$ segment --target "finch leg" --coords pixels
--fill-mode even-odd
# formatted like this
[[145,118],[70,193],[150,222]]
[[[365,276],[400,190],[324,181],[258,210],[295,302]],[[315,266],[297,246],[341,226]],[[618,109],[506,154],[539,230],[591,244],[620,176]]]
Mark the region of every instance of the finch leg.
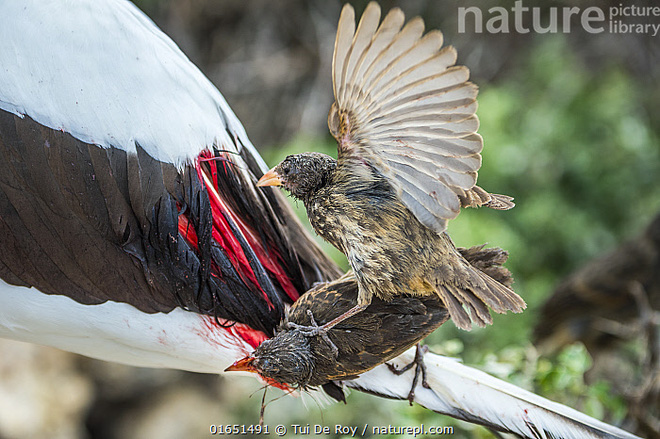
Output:
[[415,374],[413,380],[412,386],[407,398],[411,406],[412,406],[414,400],[415,392],[419,379],[420,375],[422,376],[422,385],[424,388],[431,389],[427,381],[427,368],[424,362],[424,356],[428,351],[428,347],[417,343],[416,348],[416,352],[414,360],[402,368],[398,369],[390,363],[386,363],[391,372],[397,375],[401,375],[409,370],[415,365]]
[[368,305],[357,305],[352,308],[346,312],[327,323],[320,327],[326,330],[326,331],[332,328],[341,322],[357,314],[367,308]]
[[327,333],[330,328],[325,328],[325,326],[319,326],[314,319],[312,311],[308,309],[307,313],[310,318],[311,326],[305,326],[290,322],[286,325],[290,328],[298,330],[305,336],[320,336],[331,348],[335,357],[337,357],[338,353],[338,349],[334,343],[332,342]]
[[287,325],[290,328],[298,330],[305,336],[321,336],[332,349],[335,357],[338,355],[338,349],[334,343],[332,342],[327,334],[328,331],[341,322],[364,310],[369,305],[357,305],[346,312],[327,323],[321,326],[316,323],[311,310],[307,310],[307,314],[310,316],[311,326],[300,325],[289,321]]
[[323,332],[326,332],[341,322],[351,317],[367,308],[368,305],[357,305],[346,312],[327,323],[321,326],[317,325],[312,316],[311,310],[307,310],[308,315],[312,318],[312,326],[306,326],[297,324],[292,322],[288,322],[287,327],[304,331],[304,335],[311,336],[319,335]]

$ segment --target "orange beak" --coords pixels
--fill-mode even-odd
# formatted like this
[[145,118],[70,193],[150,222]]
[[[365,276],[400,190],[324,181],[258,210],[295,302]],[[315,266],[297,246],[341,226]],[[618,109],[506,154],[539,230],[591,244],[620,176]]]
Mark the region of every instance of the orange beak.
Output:
[[[253,364],[255,357],[249,356],[235,362],[235,363],[225,369],[225,372],[234,371],[239,371],[255,373],[260,374],[256,368]],[[275,387],[288,392],[292,392],[293,391],[291,387],[284,383],[280,383],[270,378],[264,377],[259,375],[261,379],[265,381],[268,384]]]
[[253,363],[256,358],[249,356],[235,362],[235,363],[225,369],[225,372],[232,371],[243,371],[247,372],[258,373],[257,369],[254,367]]
[[282,186],[282,181],[273,168],[266,173],[261,177],[257,183],[257,187],[270,186]]

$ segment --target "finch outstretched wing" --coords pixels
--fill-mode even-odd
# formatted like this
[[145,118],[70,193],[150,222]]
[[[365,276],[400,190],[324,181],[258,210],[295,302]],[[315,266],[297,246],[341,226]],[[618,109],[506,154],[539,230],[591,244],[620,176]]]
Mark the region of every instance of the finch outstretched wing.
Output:
[[460,196],[464,197],[476,184],[477,172],[481,165],[482,137],[476,133],[479,123],[476,114],[477,87],[468,81],[469,70],[462,66],[454,66],[457,52],[451,47],[442,48],[443,38],[439,31],[432,31],[423,36],[424,24],[421,18],[412,19],[404,26],[404,13],[399,9],[392,9],[380,24],[380,7],[372,2],[367,7],[356,30],[354,9],[348,4],[343,7],[338,27],[333,62],[333,83],[335,98],[328,120],[330,130],[338,142],[339,160],[355,157],[374,167],[386,177],[401,200],[421,223],[440,233],[446,229],[447,221],[457,216],[461,205]]

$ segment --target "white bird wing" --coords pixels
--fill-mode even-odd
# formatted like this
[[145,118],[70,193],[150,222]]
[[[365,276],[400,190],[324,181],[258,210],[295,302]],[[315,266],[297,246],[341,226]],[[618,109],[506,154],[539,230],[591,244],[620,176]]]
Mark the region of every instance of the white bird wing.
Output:
[[476,133],[479,123],[476,114],[477,87],[468,81],[469,71],[465,66],[454,66],[457,52],[451,47],[442,48],[443,38],[439,31],[432,31],[423,36],[424,24],[420,17],[412,19],[402,28],[405,14],[399,9],[392,9],[379,25],[380,7],[374,1],[366,7],[356,31],[354,10],[348,3],[343,8],[338,25],[333,62],[333,83],[335,100],[328,119],[330,130],[338,142],[339,157],[357,156],[379,170],[394,188],[401,200],[422,223],[440,233],[446,229],[447,221],[457,216],[461,205],[458,195],[463,195],[475,186],[481,162],[482,138]]
[[[428,409],[470,422],[484,425],[497,430],[517,434],[525,438],[640,438],[621,429],[602,422],[561,404],[546,399],[473,368],[464,365],[455,359],[428,353],[423,357],[427,367],[429,390],[419,385],[415,390],[415,401]],[[398,376],[393,374],[384,364],[351,381],[344,382],[349,387],[392,399],[405,399],[410,391],[415,369]],[[415,348],[412,348],[391,362],[400,368],[414,360]]]

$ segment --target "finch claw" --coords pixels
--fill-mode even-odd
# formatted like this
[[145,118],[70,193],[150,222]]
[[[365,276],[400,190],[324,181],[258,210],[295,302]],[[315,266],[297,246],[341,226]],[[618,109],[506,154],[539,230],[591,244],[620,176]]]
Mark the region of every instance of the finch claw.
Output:
[[423,346],[418,343],[416,348],[416,352],[414,360],[399,370],[393,365],[389,363],[385,363],[392,373],[396,375],[401,375],[409,370],[414,366],[415,368],[415,373],[410,391],[407,398],[411,406],[413,405],[415,394],[415,389],[419,381],[420,374],[422,378],[422,387],[429,389],[431,388],[427,381],[427,369],[423,359],[424,354],[428,352],[428,346]]
[[310,318],[311,326],[306,326],[297,324],[292,322],[288,322],[287,325],[288,328],[300,331],[303,335],[309,337],[320,336],[327,344],[331,348],[333,356],[337,359],[339,351],[337,347],[331,340],[328,335],[329,328],[325,328],[324,326],[319,326],[315,320],[312,311],[308,309],[307,314]]

